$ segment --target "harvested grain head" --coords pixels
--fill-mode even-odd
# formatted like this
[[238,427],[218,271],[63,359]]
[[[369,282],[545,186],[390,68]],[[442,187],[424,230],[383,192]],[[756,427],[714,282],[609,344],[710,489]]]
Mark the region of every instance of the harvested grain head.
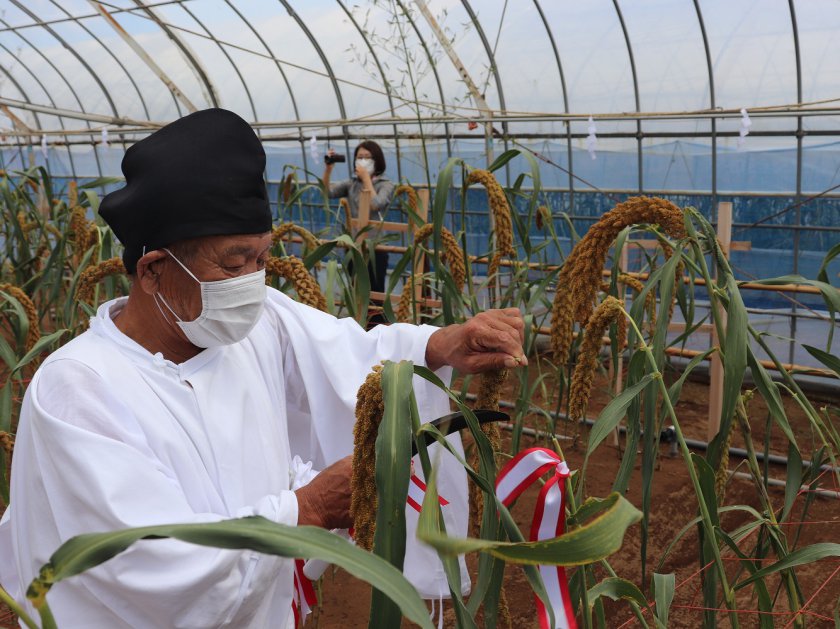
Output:
[[375,445],[379,427],[384,413],[384,402],[381,384],[381,366],[375,366],[357,392],[356,421],[354,427],[354,447],[352,464],[350,513],[354,523],[354,533],[356,544],[367,550],[372,551],[375,529],[377,505],[378,503],[375,477]]
[[[442,226],[441,229],[441,240],[444,250],[442,256],[450,270],[453,279],[459,290],[463,290],[466,280],[466,270],[463,252],[454,235],[447,228]],[[434,226],[431,222],[419,228],[414,235],[414,243],[419,244],[431,237],[434,232]]]
[[547,225],[551,225],[553,218],[550,209],[545,205],[538,206],[535,218],[536,225],[539,230],[543,230]]
[[21,209],[17,214],[16,219],[21,231],[25,234],[31,231],[36,228],[39,224],[37,220],[27,221],[26,213]]
[[344,197],[342,197],[339,202],[340,207],[344,210],[345,226],[348,231],[352,231],[353,219],[351,210],[348,199]]
[[26,315],[28,327],[25,343],[25,348],[27,351],[31,349],[39,339],[41,335],[40,328],[40,319],[35,305],[32,300],[20,287],[3,282],[0,286],[0,291],[4,292],[19,302]]
[[413,306],[416,302],[415,298],[416,292],[416,287],[422,286],[424,275],[422,272],[416,274],[412,274],[404,284],[395,313],[398,322],[404,322],[415,323],[414,309]]
[[409,207],[413,212],[418,213],[419,211],[418,198],[416,190],[412,186],[405,184],[401,184],[395,188],[393,198],[395,198],[402,194],[405,194],[408,200]]
[[309,252],[314,251],[319,245],[319,241],[317,237],[304,227],[291,223],[284,223],[279,225],[272,230],[272,242],[275,244],[289,235],[293,233],[301,237],[304,244],[304,251]]
[[78,203],[78,184],[75,180],[71,180],[68,185],[68,205],[71,207],[75,207]]
[[293,172],[289,172],[284,179],[282,189],[282,199],[284,204],[288,203],[292,195],[293,184],[295,180],[295,176]]
[[513,246],[513,231],[510,206],[504,190],[491,172],[481,169],[471,170],[467,178],[467,184],[478,183],[483,185],[487,191],[488,197],[488,203],[494,219],[495,251],[501,256],[515,257],[516,252]]
[[14,446],[14,437],[9,433],[0,430],[0,447],[5,451],[7,456],[11,456]]
[[94,288],[106,277],[113,275],[126,274],[126,270],[121,257],[113,257],[85,269],[80,276],[76,287],[75,300],[89,303],[93,296]]
[[318,283],[300,259],[291,255],[280,259],[271,255],[266,262],[267,283],[272,275],[281,277],[290,281],[298,295],[301,302],[325,312],[327,311],[327,303]]
[[654,197],[632,197],[603,215],[576,245],[564,263],[559,275],[552,313],[551,345],[557,361],[565,364],[571,346],[574,320],[584,326],[592,312],[601,282],[601,275],[609,249],[620,231],[629,225],[644,224],[657,224],[669,236],[676,239],[684,238],[685,234],[682,210],[669,201]]
[[[645,294],[645,308],[648,314],[649,332],[651,338],[655,332],[656,320],[656,292],[652,289]],[[630,287],[637,293],[641,293],[644,289],[644,285],[639,278],[633,276],[626,273],[620,273],[617,279],[619,283]]]
[[619,343],[626,334],[626,327],[622,328],[622,324],[626,324],[620,301],[614,297],[608,296],[594,311],[586,325],[576,365],[573,373],[569,399],[569,419],[575,424],[585,417],[593,380],[598,366],[603,334],[614,321],[619,327]]

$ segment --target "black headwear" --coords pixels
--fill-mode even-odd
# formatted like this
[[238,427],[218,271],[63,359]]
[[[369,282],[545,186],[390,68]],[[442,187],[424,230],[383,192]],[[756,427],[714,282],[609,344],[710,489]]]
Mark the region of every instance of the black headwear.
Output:
[[143,250],[152,251],[181,240],[204,236],[265,233],[270,230],[272,221],[263,173],[266,160],[262,144],[246,121],[234,113],[221,109],[208,109],[188,115],[166,126],[130,147],[123,158],[121,167],[126,179],[126,186],[105,196],[99,208],[100,215],[111,227],[125,248],[123,258],[127,271],[133,274]]

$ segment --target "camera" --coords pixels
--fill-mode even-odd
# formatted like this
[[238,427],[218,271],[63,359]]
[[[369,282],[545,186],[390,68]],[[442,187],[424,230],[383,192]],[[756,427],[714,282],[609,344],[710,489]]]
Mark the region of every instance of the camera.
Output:
[[344,163],[346,159],[345,155],[341,154],[334,153],[331,155],[326,153],[324,159],[325,164]]

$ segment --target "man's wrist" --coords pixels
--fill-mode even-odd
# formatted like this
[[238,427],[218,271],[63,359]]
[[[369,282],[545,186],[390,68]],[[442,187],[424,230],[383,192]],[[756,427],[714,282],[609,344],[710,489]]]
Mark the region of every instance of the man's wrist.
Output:
[[454,324],[444,328],[440,328],[431,335],[427,342],[425,359],[428,368],[434,371],[448,364],[448,353],[450,349],[450,339],[454,328],[460,327],[461,324]]

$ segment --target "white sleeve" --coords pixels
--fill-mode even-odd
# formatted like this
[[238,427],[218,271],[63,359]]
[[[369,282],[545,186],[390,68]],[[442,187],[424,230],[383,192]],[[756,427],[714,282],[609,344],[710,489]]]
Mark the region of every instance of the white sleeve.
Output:
[[[318,469],[352,453],[357,390],[373,367],[383,360],[412,360],[415,365],[426,365],[425,353],[428,339],[438,328],[405,324],[380,325],[367,332],[352,319],[340,319],[298,303],[277,291],[269,291],[268,307],[279,316],[281,327],[278,331],[284,348],[284,368],[290,441],[293,454],[314,462]],[[438,491],[450,504],[443,510],[448,534],[466,538],[469,512],[466,472],[456,459],[435,444],[428,449],[433,464],[438,466]],[[425,598],[449,597],[449,591],[444,570],[434,551],[416,540],[417,513],[407,506],[407,547],[405,575]],[[448,395],[424,379],[414,376],[413,385],[421,421],[429,421],[450,413]],[[468,593],[471,586],[465,564],[461,558],[462,595]],[[452,368],[444,367],[435,372],[447,385],[451,378]],[[463,454],[460,436],[454,433],[447,438],[456,450]],[[415,466],[418,476],[423,477],[419,459],[415,456]]]
[[[63,360],[44,365],[31,384],[24,403],[16,447],[11,510],[17,565],[23,589],[60,543],[79,534],[158,524],[211,522],[225,519],[228,514],[195,511],[177,480],[144,443],[142,430],[131,419],[134,415],[92,370],[77,362]],[[244,625],[264,608],[266,596],[291,594],[291,561],[247,551],[217,549],[167,539],[140,541],[116,557],[87,572],[56,584],[47,597],[60,626],[196,627],[201,626]],[[261,498],[256,504],[238,511],[235,516],[260,515],[279,523],[297,524],[297,500],[292,491]],[[289,579],[278,578],[288,572]],[[290,590],[278,593],[277,587]]]

